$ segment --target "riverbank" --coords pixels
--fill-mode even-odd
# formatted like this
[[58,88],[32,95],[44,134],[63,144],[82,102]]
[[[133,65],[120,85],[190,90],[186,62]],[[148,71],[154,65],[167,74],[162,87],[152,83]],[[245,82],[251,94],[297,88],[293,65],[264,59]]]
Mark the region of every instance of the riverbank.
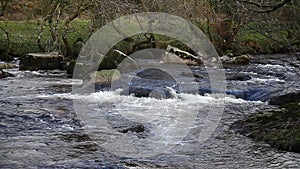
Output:
[[[1,34],[0,35],[0,43],[3,44],[0,48],[1,53],[6,52],[14,56],[23,56],[28,53],[37,52],[42,52],[37,43],[37,39],[40,34],[41,25],[38,20],[28,20],[26,21],[0,21]],[[244,28],[240,29],[238,38],[230,45],[233,49],[227,49],[224,52],[219,46],[219,42],[215,42],[212,40],[220,55],[226,54],[230,55],[253,54],[270,54],[284,52],[289,52],[276,42],[245,26]],[[77,19],[70,23],[68,31],[66,35],[70,45],[74,44],[79,39],[86,41],[90,33],[90,20]],[[144,45],[150,40],[143,36],[135,36],[132,41],[127,41],[125,40],[116,45],[118,49],[127,54],[131,54],[132,48],[140,48],[139,44]],[[165,49],[169,44],[182,50],[188,51],[189,49],[179,41],[162,35],[155,35],[156,47],[158,48]],[[48,25],[43,29],[42,40],[43,45],[47,45],[47,41],[50,35],[49,29]],[[217,34],[213,31],[218,28],[216,24],[216,28],[211,27],[212,33],[212,39],[219,39]],[[206,28],[204,24],[203,28]]]

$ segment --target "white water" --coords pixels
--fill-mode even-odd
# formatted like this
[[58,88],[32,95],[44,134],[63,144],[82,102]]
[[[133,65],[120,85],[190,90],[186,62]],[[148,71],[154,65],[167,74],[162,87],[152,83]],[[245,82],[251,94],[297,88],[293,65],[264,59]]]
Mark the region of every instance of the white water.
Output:
[[[85,95],[66,93],[68,94],[38,95],[37,98],[70,99],[74,101],[76,112],[83,120],[86,126],[87,132],[93,132],[101,130],[97,137],[103,138],[107,137],[105,145],[112,153],[137,157],[142,154],[151,156],[155,153],[159,153],[164,152],[180,143],[188,134],[191,129],[207,125],[211,125],[209,129],[205,129],[206,133],[202,138],[208,139],[209,135],[213,133],[219,122],[222,117],[222,105],[224,109],[224,104],[240,104],[247,103],[247,101],[227,96],[223,97],[220,94],[216,95],[198,95],[182,93],[178,94],[174,99],[165,99],[161,100],[153,98],[140,98],[132,96],[124,96],[120,95],[121,89],[114,91],[102,91]],[[139,139],[134,136],[113,131],[103,116],[115,118],[118,114],[130,121],[148,125],[150,128],[150,133],[154,134],[146,139]],[[122,125],[124,123],[121,119],[118,123]],[[110,133],[107,135],[104,133]]]

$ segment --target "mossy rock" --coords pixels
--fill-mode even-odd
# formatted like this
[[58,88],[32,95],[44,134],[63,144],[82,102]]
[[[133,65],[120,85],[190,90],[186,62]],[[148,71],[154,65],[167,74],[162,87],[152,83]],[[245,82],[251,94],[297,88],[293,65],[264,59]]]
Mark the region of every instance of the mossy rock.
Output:
[[10,62],[14,60],[14,57],[10,55],[7,53],[1,53],[0,55],[0,59],[1,61]]
[[252,138],[257,141],[263,141],[269,144],[273,147],[282,150],[296,152],[300,153],[300,101],[295,102],[285,103],[278,111],[261,112],[257,114],[251,115],[244,120],[239,121],[232,125],[231,128],[242,134]]
[[31,71],[42,70],[48,70],[59,69],[63,69],[64,65],[63,60],[64,62],[64,57],[56,52],[52,52],[50,53],[30,53],[20,58],[20,70],[27,70]]
[[112,81],[119,80],[122,76],[120,72],[116,69],[112,69],[108,70],[103,70],[92,73],[89,75],[89,79],[84,86],[86,88],[94,87],[96,91],[97,90],[108,90],[112,87],[111,86]]

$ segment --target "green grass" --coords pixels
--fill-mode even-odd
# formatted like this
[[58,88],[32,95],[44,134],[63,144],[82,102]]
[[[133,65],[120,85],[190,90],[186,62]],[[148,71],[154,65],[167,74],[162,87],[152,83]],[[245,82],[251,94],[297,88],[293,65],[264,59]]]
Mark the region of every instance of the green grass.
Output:
[[[264,35],[260,33],[255,30],[251,29],[256,27],[259,26],[254,23],[248,23],[248,26],[244,26],[240,29],[239,34],[238,41],[240,41],[240,44],[237,44],[238,46],[237,50],[240,50],[241,53],[265,54],[269,54],[281,52],[279,51],[283,48],[284,48],[280,43],[285,44],[284,40],[287,37],[286,32],[274,32],[271,34],[266,34]],[[276,39],[276,41],[272,39],[268,38],[269,37]],[[260,30],[263,31],[265,30]]]
[[[11,51],[7,51],[8,47],[7,42],[7,38],[5,32],[0,30],[0,51],[6,51],[12,54],[17,55],[24,55],[31,52],[41,52],[37,44],[37,38],[39,34],[40,25],[38,21],[0,21],[0,27],[4,29],[9,32],[9,36],[11,47]],[[281,47],[280,45],[257,32],[248,28],[249,27],[244,26],[239,32],[236,38],[237,41],[231,45],[233,49],[226,49],[233,53],[243,54],[248,53],[256,54],[267,53],[276,53]],[[89,31],[90,21],[86,20],[74,20],[70,25],[67,35],[70,45],[78,39],[76,38],[81,38],[87,40]],[[156,34],[155,37],[157,43],[157,47],[161,49],[165,49],[169,45],[179,48],[183,50],[190,50],[186,45],[179,41],[173,38],[164,35]],[[143,35],[137,35],[133,36],[134,42],[127,42],[123,41],[118,43],[114,47],[126,53],[130,53],[131,47],[137,42],[146,40]],[[130,25],[123,30],[122,31],[126,34],[134,30],[139,31],[139,26],[135,23],[122,23]],[[222,40],[213,31],[212,33],[213,39],[215,39],[215,46],[219,52],[220,50],[218,45]],[[46,44],[47,40],[49,37],[49,27],[46,26],[44,32],[42,39],[42,42]],[[108,29],[105,33],[114,35],[117,33],[112,29]],[[107,42],[112,41],[111,36],[107,36],[103,35],[103,36],[108,37]],[[287,33],[280,33],[281,37]],[[200,26],[205,27],[206,23],[204,23]],[[251,27],[255,27],[252,22],[250,25]],[[59,27],[61,27],[63,23],[60,23]],[[214,29],[212,26],[211,28],[212,32]],[[224,51],[220,53],[225,53],[228,51]]]
[[[1,42],[0,50],[8,52],[15,55],[24,55],[31,52],[41,52],[37,44],[37,40],[39,33],[40,26],[38,21],[0,21],[0,27],[6,30],[9,34],[10,43],[11,47],[11,51],[7,51],[8,47],[6,33],[3,31],[0,32],[0,44]],[[71,23],[67,35],[70,44],[76,41],[77,38],[80,37],[83,39],[87,39],[87,33],[89,30],[89,21],[83,20],[76,20]],[[49,38],[49,27],[46,26],[43,34],[42,41],[45,44]]]

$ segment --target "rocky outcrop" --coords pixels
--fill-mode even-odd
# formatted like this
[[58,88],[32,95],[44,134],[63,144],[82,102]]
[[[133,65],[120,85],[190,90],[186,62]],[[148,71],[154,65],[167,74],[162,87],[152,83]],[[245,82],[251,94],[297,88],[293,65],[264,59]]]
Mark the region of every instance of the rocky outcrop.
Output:
[[30,53],[20,58],[20,70],[28,70],[32,71],[37,70],[46,70],[63,69],[64,67],[64,62],[63,64],[64,58],[64,57],[56,52],[51,52],[53,53]]

